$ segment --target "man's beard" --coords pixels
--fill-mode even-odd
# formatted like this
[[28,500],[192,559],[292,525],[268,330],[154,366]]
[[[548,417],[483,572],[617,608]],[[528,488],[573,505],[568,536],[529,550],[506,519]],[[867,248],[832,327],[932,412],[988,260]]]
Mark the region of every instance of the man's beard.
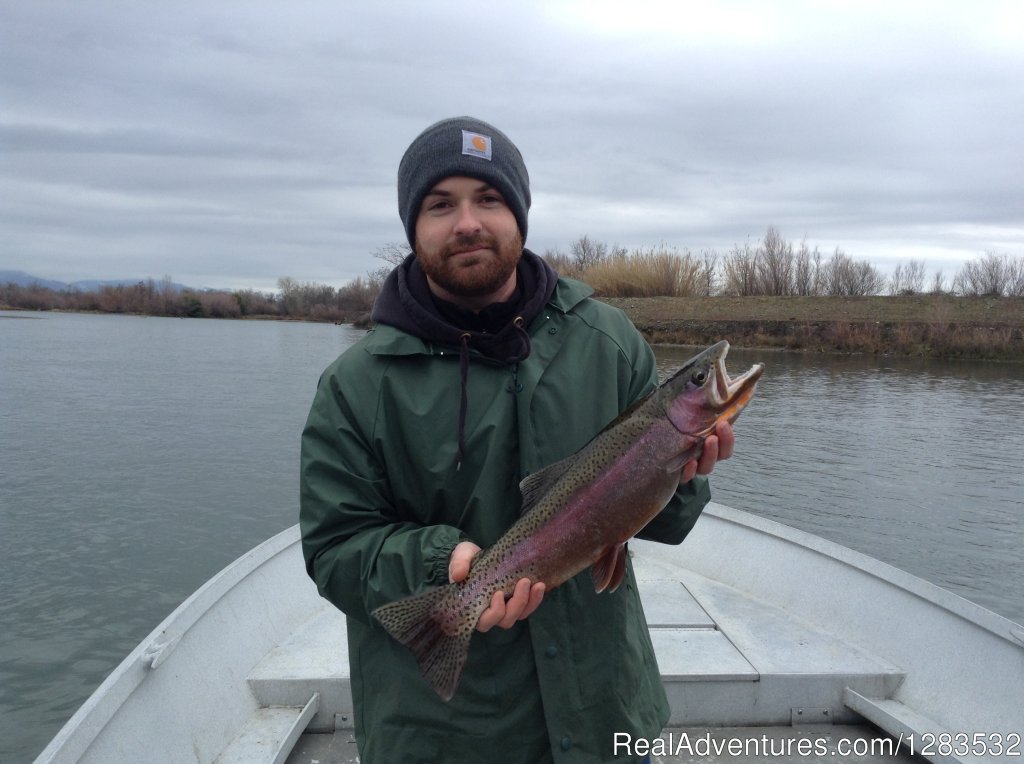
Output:
[[[458,238],[440,253],[417,251],[419,263],[430,280],[434,282],[452,295],[463,297],[478,297],[497,292],[509,279],[515,270],[522,255],[523,244],[521,236],[517,230],[513,239],[501,244],[494,237],[481,234]],[[494,254],[486,253],[470,262],[449,257],[454,254],[475,247],[489,248]]]

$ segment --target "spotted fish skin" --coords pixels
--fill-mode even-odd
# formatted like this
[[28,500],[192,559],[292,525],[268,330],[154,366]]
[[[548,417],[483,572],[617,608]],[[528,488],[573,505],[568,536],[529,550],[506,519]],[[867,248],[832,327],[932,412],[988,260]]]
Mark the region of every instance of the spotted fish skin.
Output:
[[596,591],[615,590],[625,575],[625,544],[668,504],[678,486],[681,469],[689,459],[699,457],[705,437],[713,433],[718,421],[734,421],[752,397],[764,365],[758,364],[736,379],[729,379],[724,362],[729,346],[724,340],[691,358],[645,398],[625,412],[578,452],[526,478],[519,486],[523,497],[523,514],[496,543],[476,556],[466,579],[374,609],[373,615],[393,637],[412,651],[425,678],[445,702],[454,696],[477,622],[497,590],[510,597],[520,578],[543,582],[549,591],[590,566]]

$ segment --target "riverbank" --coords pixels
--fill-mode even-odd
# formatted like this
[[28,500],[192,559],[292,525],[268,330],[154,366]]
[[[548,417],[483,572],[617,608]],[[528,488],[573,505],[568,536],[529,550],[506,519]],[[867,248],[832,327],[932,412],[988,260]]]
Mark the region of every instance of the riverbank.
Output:
[[782,349],[809,352],[855,353],[920,357],[1024,361],[1024,299],[1000,297],[960,297],[948,295],[909,295],[901,296],[845,297],[764,297],[610,298],[603,301],[622,309],[652,344],[704,345],[726,337],[734,346]]
[[[736,347],[785,349],[791,351],[1013,361],[1024,362],[1024,297],[971,297],[940,294],[855,297],[778,297],[748,296],[599,298],[623,310],[652,344],[705,345],[726,337]],[[278,315],[266,313],[211,317],[251,320],[331,322],[369,328],[372,324],[366,311],[343,315]],[[0,310],[25,310],[18,307],[0,304]],[[69,312],[108,312],[73,310]]]

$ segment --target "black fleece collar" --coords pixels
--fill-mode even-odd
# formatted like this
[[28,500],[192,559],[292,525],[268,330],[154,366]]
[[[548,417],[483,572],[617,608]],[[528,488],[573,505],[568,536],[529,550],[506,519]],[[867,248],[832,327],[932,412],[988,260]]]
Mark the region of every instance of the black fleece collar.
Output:
[[425,275],[413,254],[389,274],[370,316],[375,322],[387,324],[427,341],[457,348],[464,344],[489,359],[505,363],[519,362],[529,356],[530,348],[529,336],[524,330],[543,308],[554,291],[558,276],[543,259],[525,249],[517,267],[518,295],[507,303],[491,306],[482,317],[471,321],[467,316],[464,325],[458,324],[461,311],[440,306],[430,290]]

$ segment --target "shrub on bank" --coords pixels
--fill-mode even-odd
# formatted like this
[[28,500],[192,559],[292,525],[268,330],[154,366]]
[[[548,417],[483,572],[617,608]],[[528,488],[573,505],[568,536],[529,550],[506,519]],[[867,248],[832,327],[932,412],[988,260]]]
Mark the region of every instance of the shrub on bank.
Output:
[[612,297],[654,297],[658,296],[683,297],[702,293],[701,286],[702,265],[689,253],[679,254],[673,251],[653,248],[645,251],[637,250],[630,254],[622,253],[594,263],[581,274],[582,279],[590,285],[598,295]]

